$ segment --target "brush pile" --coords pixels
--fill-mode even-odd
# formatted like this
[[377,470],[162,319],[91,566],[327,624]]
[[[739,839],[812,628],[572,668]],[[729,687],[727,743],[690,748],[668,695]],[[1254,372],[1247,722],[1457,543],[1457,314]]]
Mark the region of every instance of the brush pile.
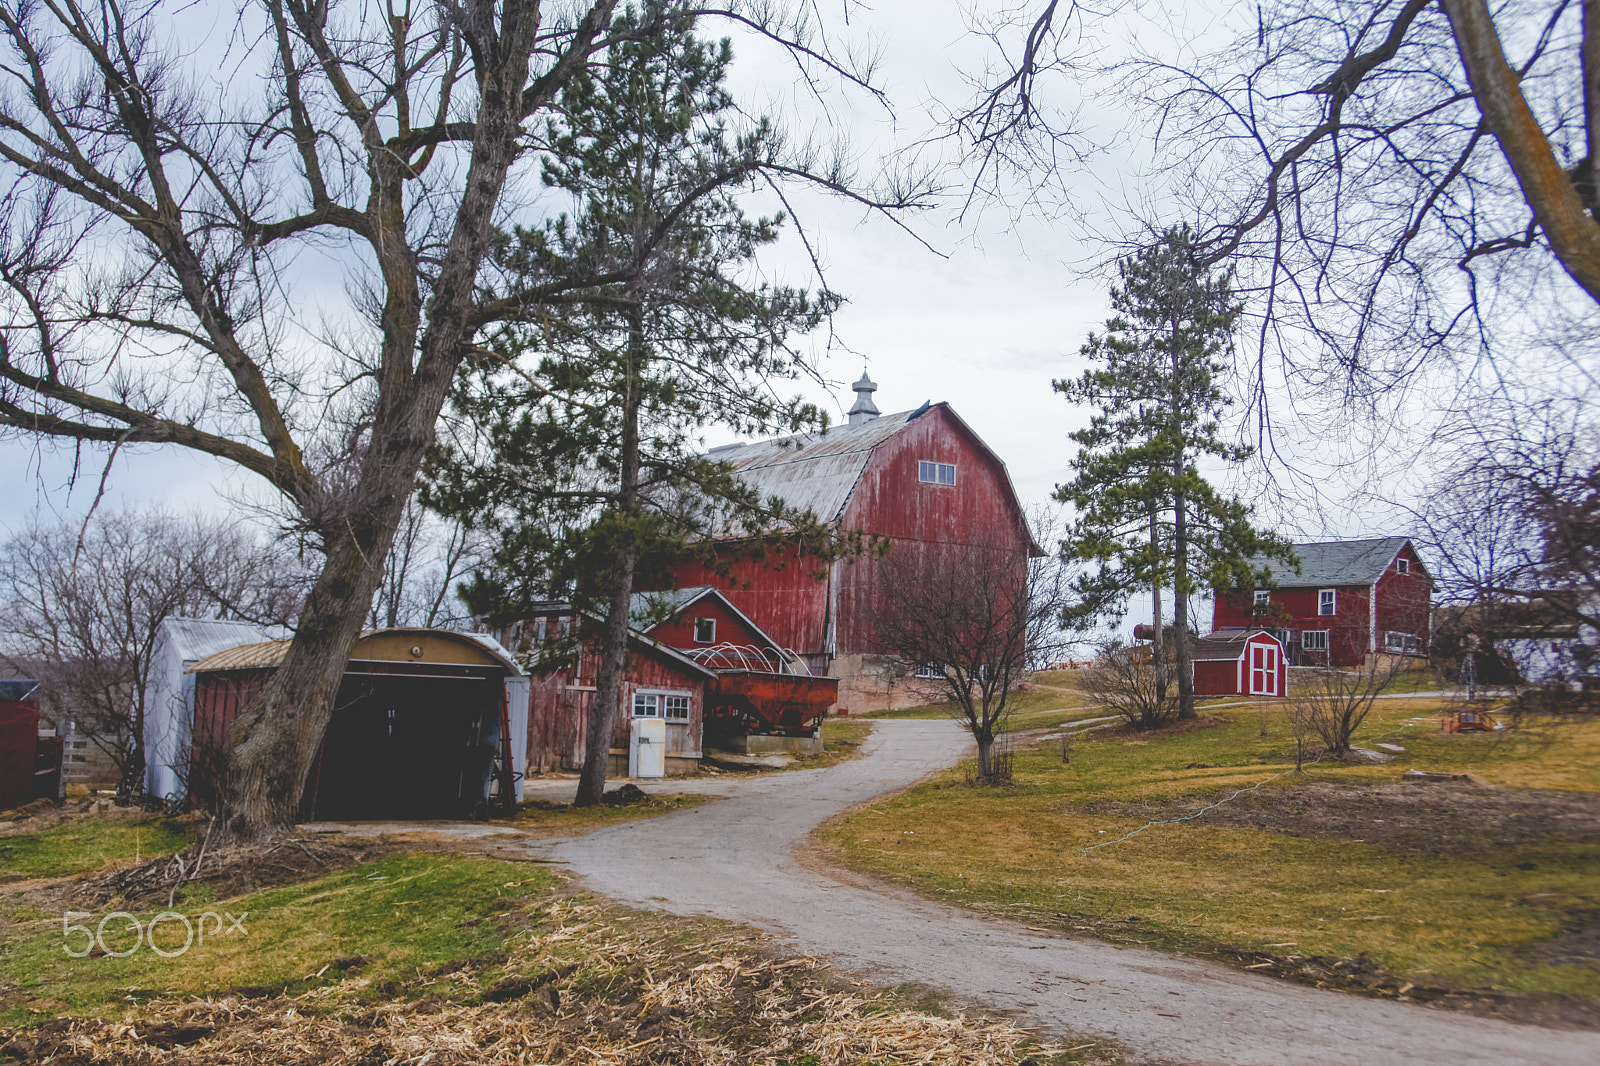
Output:
[[230,995],[181,1002],[155,1001],[130,1011],[123,1021],[60,1019],[25,1031],[0,1032],[0,1062],[234,1064],[485,1064],[765,1064],[941,1063],[1003,1066],[1061,1050],[1036,1045],[1010,1023],[937,1017],[906,1008],[885,994],[838,980],[816,958],[770,958],[746,936],[726,936],[695,943],[684,942],[666,925],[611,913],[581,902],[558,900],[540,904],[532,927],[516,935],[508,958],[449,967],[398,987],[374,988],[353,969],[295,997]]
[[217,898],[227,898],[268,887],[300,881],[367,860],[382,849],[369,842],[285,837],[268,844],[211,845],[209,832],[201,842],[175,855],[157,857],[90,877],[77,885],[77,906],[98,906],[113,902],[134,909],[170,908],[183,891],[203,884],[212,888]]

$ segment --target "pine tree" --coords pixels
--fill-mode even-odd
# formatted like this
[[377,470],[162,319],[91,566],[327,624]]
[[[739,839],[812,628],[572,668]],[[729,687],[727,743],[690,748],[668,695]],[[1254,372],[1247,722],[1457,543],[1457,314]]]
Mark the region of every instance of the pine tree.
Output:
[[724,466],[698,454],[698,431],[717,423],[747,434],[825,426],[827,417],[815,406],[777,395],[772,383],[810,371],[789,338],[815,329],[840,302],[834,294],[750,282],[757,251],[777,240],[783,217],[747,218],[736,200],[776,163],[780,140],[766,120],[730,132],[733,103],[724,87],[731,46],[697,40],[687,19],[670,36],[619,42],[595,77],[577,77],[562,98],[565,119],[550,126],[545,182],[574,201],[574,212],[540,229],[507,234],[496,262],[513,290],[533,294],[560,284],[567,273],[608,278],[567,298],[567,311],[531,328],[505,330],[484,347],[453,403],[465,436],[433,457],[429,505],[491,528],[500,542],[493,566],[463,591],[475,614],[499,621],[521,618],[532,601],[563,598],[599,620],[600,669],[586,735],[586,758],[576,802],[594,805],[603,795],[611,736],[617,717],[634,587],[663,587],[671,561],[708,544],[713,533],[738,530],[752,546],[775,542],[780,527],[826,553],[827,533],[808,515],[790,514],[780,501],[759,499]]
[[1238,499],[1221,494],[1198,472],[1197,463],[1205,455],[1236,464],[1250,457],[1252,448],[1223,440],[1218,419],[1230,400],[1220,385],[1241,308],[1233,293],[1231,271],[1213,271],[1199,265],[1194,233],[1185,225],[1167,229],[1159,240],[1118,262],[1119,283],[1111,288],[1112,315],[1103,334],[1091,334],[1080,353],[1095,364],[1078,379],[1052,382],[1069,400],[1099,408],[1087,427],[1069,435],[1081,448],[1069,466],[1074,478],[1056,489],[1055,498],[1077,509],[1062,550],[1071,556],[1100,564],[1076,583],[1080,604],[1066,622],[1083,626],[1122,615],[1132,592],[1149,588],[1155,600],[1155,659],[1159,691],[1165,693],[1165,652],[1161,614],[1162,590],[1172,590],[1179,717],[1194,718],[1194,690],[1190,664],[1188,599],[1202,584],[1214,590],[1271,583],[1270,571],[1251,569],[1251,557],[1293,559],[1288,542],[1252,527],[1250,509]]

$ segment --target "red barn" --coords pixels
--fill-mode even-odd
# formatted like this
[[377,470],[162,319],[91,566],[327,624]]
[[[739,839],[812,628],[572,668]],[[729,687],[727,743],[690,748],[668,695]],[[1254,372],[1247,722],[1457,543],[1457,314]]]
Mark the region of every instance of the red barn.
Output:
[[[711,456],[729,463],[763,496],[775,496],[841,529],[887,539],[891,553],[912,553],[937,565],[959,565],[964,553],[1014,551],[1020,576],[1029,557],[1043,554],[1032,538],[1004,463],[946,403],[926,404],[918,410],[880,416],[869,395],[877,387],[863,374],[848,424],[821,432],[711,450]],[[924,698],[904,684],[903,665],[890,661],[874,639],[871,621],[879,574],[878,558],[868,554],[826,563],[795,548],[784,559],[739,559],[730,541],[728,577],[692,560],[681,565],[674,576],[679,586],[714,586],[783,648],[805,659],[812,674],[840,677],[840,711],[866,711]]]
[[1293,549],[1300,560],[1299,574],[1279,563],[1256,561],[1273,571],[1277,587],[1246,593],[1218,594],[1214,606],[1213,637],[1225,631],[1262,627],[1270,629],[1280,638],[1293,665],[1360,666],[1370,654],[1382,652],[1419,656],[1427,655],[1430,636],[1430,612],[1433,581],[1410,540],[1400,537],[1295,544]]
[[1282,697],[1287,689],[1287,658],[1283,646],[1275,636],[1263,630],[1239,630],[1219,632],[1191,642],[1191,657],[1195,694],[1199,696],[1250,695]]
[[[631,605],[629,643],[619,701],[624,712],[615,723],[610,746],[611,774],[626,774],[631,721],[639,717],[664,719],[667,775],[692,772],[702,756],[707,725],[737,732],[809,733],[837,698],[836,680],[806,675],[803,663],[793,658],[716,589],[701,587],[635,594]],[[585,759],[587,723],[597,685],[600,656],[591,643],[547,668],[536,670],[530,694],[527,764],[533,773],[581,766]],[[552,603],[498,636],[511,646],[529,650],[576,625],[576,611],[570,604]]]

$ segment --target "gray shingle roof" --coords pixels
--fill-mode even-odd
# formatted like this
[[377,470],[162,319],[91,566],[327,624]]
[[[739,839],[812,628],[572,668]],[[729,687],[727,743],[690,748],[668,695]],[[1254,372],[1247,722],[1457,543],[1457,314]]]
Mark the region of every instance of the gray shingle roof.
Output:
[[645,634],[664,621],[674,616],[687,605],[712,589],[711,586],[696,586],[673,590],[641,592],[631,595],[629,625]]
[[1403,536],[1371,539],[1298,543],[1292,546],[1300,561],[1300,571],[1297,575],[1292,568],[1280,562],[1257,558],[1251,562],[1255,568],[1265,567],[1272,572],[1279,587],[1321,587],[1374,584],[1409,540]]
[[835,426],[818,433],[805,433],[772,440],[712,449],[709,456],[731,464],[762,497],[778,496],[797,511],[811,510],[823,523],[840,518],[875,448],[907,426],[916,412],[907,411],[880,417],[855,426]]
[[1272,635],[1264,629],[1222,630],[1190,642],[1190,658],[1196,661],[1235,661],[1243,655],[1245,645],[1250,637],[1260,634]]
[[0,680],[0,699],[18,701],[28,699],[39,685],[35,680],[16,678]]

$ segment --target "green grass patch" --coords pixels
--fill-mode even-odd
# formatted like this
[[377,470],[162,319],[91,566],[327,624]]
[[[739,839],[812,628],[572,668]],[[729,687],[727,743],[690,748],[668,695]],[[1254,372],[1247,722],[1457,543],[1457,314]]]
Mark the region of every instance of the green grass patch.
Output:
[[823,836],[849,864],[965,906],[1120,941],[1189,952],[1372,958],[1397,977],[1420,985],[1592,998],[1600,995],[1600,967],[1541,962],[1541,947],[1557,942],[1574,916],[1600,909],[1600,847],[1568,843],[1510,844],[1457,855],[1394,851],[1358,840],[1314,839],[1195,821],[1156,825],[1107,847],[1147,823],[1118,805],[1160,803],[1263,783],[1289,797],[1302,780],[1376,784],[1396,781],[1406,768],[1474,773],[1501,785],[1600,791],[1600,722],[1550,722],[1517,734],[1444,736],[1407,701],[1390,701],[1375,710],[1356,742],[1394,741],[1407,749],[1392,765],[1378,766],[1313,765],[1302,779],[1291,775],[1293,739],[1280,711],[1270,707],[1221,710],[1225,724],[1193,731],[1077,741],[1064,765],[1057,744],[1018,753],[1011,788],[967,787],[971,764],[823,828]]
[[114,862],[176,853],[189,845],[190,837],[184,828],[165,818],[134,819],[91,818],[37,832],[0,837],[0,883],[31,878],[63,877],[98,869]]
[[[87,937],[79,931],[64,936],[61,918],[0,944],[0,969],[18,989],[0,1005],[0,1025],[20,1025],[59,1013],[114,1016],[134,1002],[158,996],[194,996],[240,988],[294,992],[341,980],[355,958],[374,998],[383,994],[388,982],[412,981],[432,971],[448,972],[454,962],[478,958],[490,965],[506,947],[508,932],[495,917],[528,895],[547,892],[557,883],[554,875],[527,864],[429,854],[408,854],[350,868],[308,882],[276,888],[184,911],[191,924],[198,928],[206,911],[242,916],[242,934],[226,919],[204,921],[206,936],[175,957],[163,957],[144,943],[126,957],[68,957],[63,945],[80,951]],[[128,920],[107,921],[104,936],[108,950],[122,952],[138,942]],[[186,941],[183,923],[168,918],[157,925],[156,945],[170,954]],[[96,929],[105,915],[75,916],[70,922]],[[445,995],[450,989],[431,984],[430,992]],[[147,924],[156,911],[136,916]]]

